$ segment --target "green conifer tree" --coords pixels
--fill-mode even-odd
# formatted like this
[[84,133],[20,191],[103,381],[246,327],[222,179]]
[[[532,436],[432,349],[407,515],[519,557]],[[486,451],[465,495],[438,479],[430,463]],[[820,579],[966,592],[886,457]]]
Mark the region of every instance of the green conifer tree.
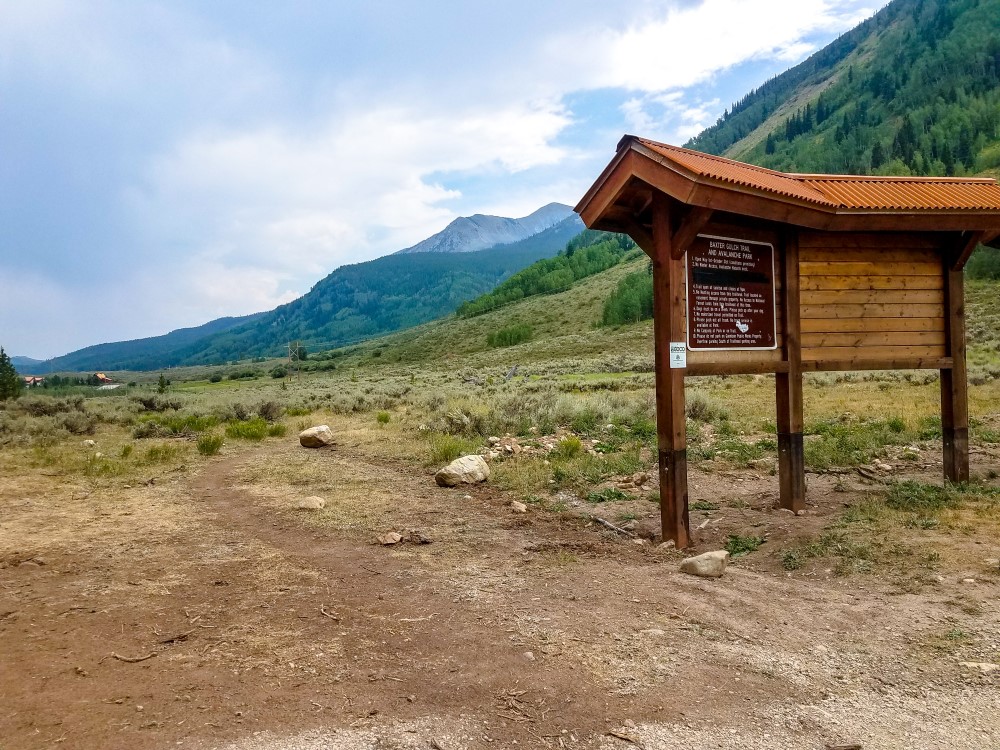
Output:
[[9,399],[15,399],[19,397],[24,386],[24,381],[17,372],[12,362],[1,346],[0,349],[0,401],[5,401]]

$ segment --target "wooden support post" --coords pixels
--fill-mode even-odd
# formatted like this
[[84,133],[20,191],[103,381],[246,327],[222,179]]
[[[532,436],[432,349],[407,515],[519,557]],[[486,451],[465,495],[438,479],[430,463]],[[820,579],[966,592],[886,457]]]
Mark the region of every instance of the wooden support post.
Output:
[[671,254],[672,234],[669,197],[657,191],[653,203],[653,259],[655,373],[662,540],[674,540],[677,548],[688,547],[691,542],[688,513],[688,502],[684,368],[671,367],[670,342],[685,342],[684,321],[684,300],[682,295],[683,261]]
[[944,478],[952,482],[967,482],[969,478],[968,408],[963,271],[956,268],[947,254],[944,260],[945,288],[945,303],[947,354],[952,360],[952,368],[940,370],[941,402]]
[[779,479],[779,504],[783,507],[797,512],[805,507],[805,475],[803,437],[803,405],[800,316],[799,249],[797,232],[790,229],[784,233],[780,253],[783,282],[781,300],[784,329],[784,358],[788,365],[787,372],[776,372],[776,397]]

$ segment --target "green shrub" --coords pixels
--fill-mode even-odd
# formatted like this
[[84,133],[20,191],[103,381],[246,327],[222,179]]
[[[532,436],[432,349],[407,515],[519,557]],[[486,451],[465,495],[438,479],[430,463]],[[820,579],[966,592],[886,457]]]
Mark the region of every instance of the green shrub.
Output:
[[210,379],[209,379],[211,383],[217,383],[223,381],[223,375],[219,373],[214,373],[216,374],[211,375]]
[[630,495],[615,487],[608,487],[601,490],[589,493],[586,498],[587,502],[594,503],[602,503],[612,501],[625,501],[633,499]]
[[[868,462],[883,451],[886,445],[904,445],[916,439],[917,435],[907,429],[904,421],[897,416],[886,420],[869,420],[857,422],[848,422],[836,419],[826,420],[811,426],[805,434],[819,436],[818,439],[806,441],[804,450],[806,463],[810,467],[826,469],[835,466],[850,466]],[[934,425],[930,423],[922,430],[920,437],[926,440],[925,433],[934,431]],[[939,419],[937,429],[939,435]]]
[[261,417],[258,416],[247,420],[230,422],[226,427],[225,432],[227,437],[238,439],[257,441],[262,440],[268,436],[270,426],[267,421]]
[[560,440],[553,452],[555,456],[568,459],[579,455],[583,450],[583,445],[581,439],[574,435],[569,435]]
[[277,379],[284,378],[287,376],[288,372],[286,367],[280,365],[273,368],[270,372],[271,377]]
[[696,421],[706,423],[729,420],[729,413],[723,406],[699,392],[691,392],[687,398],[685,408],[686,416]]
[[607,326],[627,324],[653,318],[653,289],[652,276],[646,271],[638,271],[624,277],[605,302],[602,315],[601,325]]
[[430,439],[430,459],[433,464],[449,463],[463,455],[474,453],[479,447],[478,443],[449,434],[433,433]]
[[283,416],[285,409],[283,405],[274,401],[265,401],[260,404],[257,409],[257,415],[269,422],[275,422]]
[[933,511],[954,505],[956,501],[956,494],[948,487],[942,487],[911,480],[890,483],[886,498],[886,504],[891,508],[902,511]]
[[218,454],[223,444],[224,440],[223,435],[205,433],[199,436],[197,443],[197,447],[198,451],[201,455],[210,456]]
[[533,334],[533,330],[531,326],[527,324],[517,324],[488,334],[487,339],[489,347],[494,348],[507,347],[522,343],[531,340]]
[[[965,268],[965,273],[968,278],[979,280],[1000,280],[1000,250],[980,245],[971,256]],[[1000,148],[993,149],[1000,154]]]
[[766,538],[754,536],[729,535],[725,548],[729,552],[731,556],[736,557],[756,551],[766,540]]
[[379,411],[376,415],[376,419],[379,425],[384,425],[390,422],[391,414],[387,411]]
[[166,443],[150,445],[145,452],[143,459],[145,463],[151,464],[160,463],[167,463],[177,458],[183,449],[180,445]]

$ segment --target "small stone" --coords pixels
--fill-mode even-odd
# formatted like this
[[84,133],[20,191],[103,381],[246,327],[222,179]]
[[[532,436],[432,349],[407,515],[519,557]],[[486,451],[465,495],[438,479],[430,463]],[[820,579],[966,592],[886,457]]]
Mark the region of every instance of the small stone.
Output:
[[389,532],[378,537],[378,542],[384,546],[389,546],[397,544],[403,539],[402,535],[396,532]]
[[532,651],[527,651],[522,655],[529,661],[535,661],[535,656]]
[[703,577],[721,577],[724,573],[730,553],[724,550],[718,550],[701,554],[697,556],[684,559],[680,567],[681,572]]
[[496,436],[492,436],[488,437],[487,442],[492,446],[496,445],[500,442],[500,438]]
[[323,498],[316,496],[310,496],[299,500],[295,506],[296,509],[305,510],[322,510],[325,506],[325,501]]
[[787,508],[780,507],[775,510],[778,514],[790,516],[795,516],[796,512],[792,510]]
[[527,513],[527,505],[521,502],[517,501],[511,501],[510,506],[511,510],[516,513]]
[[959,662],[959,666],[971,669],[976,669],[984,674],[988,674],[1000,669],[1000,664],[981,662]]
[[976,579],[972,578],[963,578],[965,579],[961,579],[961,583],[964,584],[974,584],[976,583]]
[[433,543],[431,539],[418,530],[409,530],[404,538],[407,543],[421,545]]
[[634,539],[633,538],[632,543],[636,545],[641,546],[649,544],[649,540],[648,539],[638,538],[639,539]]
[[633,485],[637,486],[641,486],[645,484],[649,481],[649,477],[648,473],[644,472],[639,472],[633,476],[631,480]]
[[466,501],[470,501],[473,499],[471,495],[465,494],[462,499]]
[[101,452],[97,452],[94,454],[94,458],[96,459],[100,459],[104,457],[104,454]]
[[87,439],[82,441],[82,445],[89,448],[92,448],[96,446],[96,441],[95,441],[91,439]]
[[656,546],[657,551],[672,551],[676,549],[676,544],[674,540],[670,539]]
[[303,447],[312,448],[320,448],[331,444],[335,441],[332,431],[328,425],[318,425],[302,431],[299,435],[299,442]]

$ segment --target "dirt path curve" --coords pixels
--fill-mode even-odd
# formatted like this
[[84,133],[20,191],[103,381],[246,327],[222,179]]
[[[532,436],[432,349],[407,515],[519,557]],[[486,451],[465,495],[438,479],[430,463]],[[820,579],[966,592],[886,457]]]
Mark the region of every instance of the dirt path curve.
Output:
[[[958,662],[988,662],[1000,656],[999,582],[987,578],[968,585],[950,581],[909,593],[875,577],[790,576],[739,562],[723,579],[708,581],[677,573],[677,557],[638,547],[561,513],[513,514],[504,495],[488,486],[459,491],[436,488],[427,473],[408,463],[376,458],[363,444],[346,441],[337,451],[305,451],[290,442],[264,444],[208,463],[201,471],[88,493],[58,477],[0,487],[5,514],[0,525],[0,749],[67,748],[290,750],[405,748],[626,748],[629,736],[649,747],[808,748],[859,740],[870,748],[986,748],[1000,732],[999,673],[980,674]],[[372,543],[377,531],[418,528],[434,543],[385,547]],[[725,497],[748,482],[704,474],[695,483],[706,497]],[[329,506],[316,514],[293,511],[297,495],[325,494]],[[770,524],[770,510],[726,511]],[[813,493],[831,509],[841,508],[845,495]]]
[[[538,604],[548,585],[548,569],[518,592],[508,592],[502,609],[433,579],[424,566],[383,547],[304,525],[300,519],[254,502],[232,480],[239,461],[216,463],[193,484],[192,491],[224,526],[267,546],[287,564],[316,577],[309,586],[287,586],[281,596],[283,608],[313,615],[299,615],[298,639],[326,643],[336,631],[338,659],[330,659],[313,678],[299,687],[325,709],[319,717],[314,703],[296,716],[287,713],[291,695],[282,699],[289,721],[266,721],[269,729],[341,724],[434,718],[431,723],[475,719],[479,735],[468,747],[517,740],[531,747],[547,738],[582,743],[600,736],[624,719],[664,718],[664,695],[609,695],[608,685],[573,661],[536,654],[515,627],[520,615],[549,608]],[[593,531],[581,531],[578,524],[539,520],[543,535],[531,524],[512,519],[501,498],[481,487],[472,503],[461,501],[462,526],[476,528],[476,538],[455,542],[456,490],[430,489],[426,477],[414,474],[412,467],[372,459],[349,451],[339,453],[337,464],[391,487],[399,497],[417,501],[398,510],[406,527],[424,521],[423,530],[446,547],[438,570],[466,566],[473,557],[478,568],[505,567],[526,548],[600,550],[605,546]],[[586,591],[598,581],[563,571],[559,588],[561,592]],[[678,719],[695,700],[683,690],[669,699],[669,715]],[[482,538],[490,538],[489,552],[482,552]],[[335,622],[324,616],[320,607],[338,618]],[[695,665],[692,672],[704,672],[706,667]]]

